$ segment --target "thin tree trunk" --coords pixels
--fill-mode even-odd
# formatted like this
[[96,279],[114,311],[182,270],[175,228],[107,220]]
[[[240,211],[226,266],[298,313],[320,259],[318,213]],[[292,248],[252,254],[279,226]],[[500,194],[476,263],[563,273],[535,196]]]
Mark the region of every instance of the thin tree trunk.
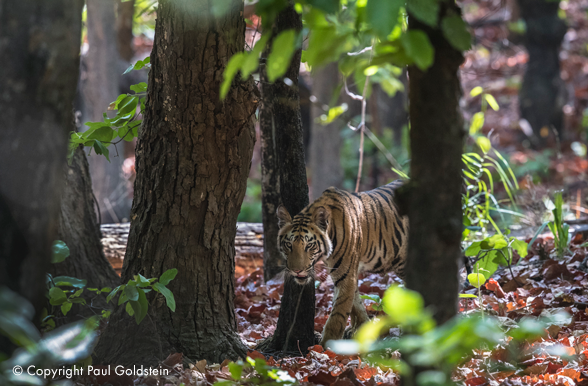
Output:
[[[263,105],[260,114],[260,125],[265,143],[263,147],[265,155],[273,155],[274,164],[267,170],[279,171],[279,177],[272,175],[274,180],[279,178],[279,198],[291,214],[299,213],[308,203],[308,187],[306,177],[303,136],[303,131],[301,126],[299,97],[297,89],[301,54],[300,48],[294,55],[285,76],[291,80],[293,84],[289,86],[280,79],[271,85],[267,80],[264,66],[261,75]],[[286,277],[284,290],[277,327],[273,336],[260,344],[258,349],[270,353],[293,353],[306,352],[308,347],[314,345],[314,309],[315,299],[314,282],[304,286],[296,284],[292,277]],[[277,202],[264,203],[264,207],[272,205],[273,217],[268,208],[264,208],[264,247],[270,244],[272,253],[279,253],[277,247],[277,220],[275,212]],[[278,15],[273,29],[274,37],[281,31],[288,29],[302,30],[301,18],[291,5]],[[271,139],[274,139],[277,150],[271,151]],[[278,255],[269,256],[270,261],[279,261]],[[277,195],[273,191],[271,198],[277,200]],[[272,162],[267,157],[263,163]],[[272,233],[267,233],[269,227]],[[267,57],[268,51],[263,56]],[[264,189],[268,186],[264,183]]]
[[311,105],[311,122],[312,138],[310,144],[310,168],[312,177],[311,182],[311,196],[313,200],[321,196],[323,192],[331,186],[342,187],[343,179],[343,171],[340,156],[340,150],[342,143],[340,135],[341,127],[341,121],[337,120],[327,125],[323,125],[317,121],[320,116],[327,113],[322,109],[323,105],[330,105],[339,81],[339,72],[337,63],[332,63],[313,72],[312,94],[316,97],[316,102]]
[[[45,303],[45,274],[50,263],[51,246],[57,235],[57,222],[68,133],[73,123],[72,104],[76,88],[79,58],[82,1],[69,1],[59,0],[44,2],[33,0],[1,0],[0,5],[0,78],[2,122],[0,130],[0,219],[0,287],[5,286],[20,294],[30,301],[38,313]],[[5,347],[4,342],[0,342],[0,347]]]
[[[410,226],[406,281],[407,287],[417,291],[423,296],[426,306],[433,310],[436,321],[441,324],[453,317],[457,312],[458,276],[458,263],[461,252],[462,214],[461,207],[462,161],[463,141],[465,133],[459,103],[462,93],[458,73],[459,67],[463,60],[463,54],[452,47],[444,37],[440,29],[433,29],[424,25],[409,15],[409,30],[424,30],[435,49],[434,64],[424,73],[415,66],[409,67],[409,87],[411,131],[410,135],[412,156],[411,167],[411,180],[407,189],[402,193],[401,206],[407,208]],[[440,19],[449,12],[460,14],[459,8],[453,3],[441,3]]]
[[[103,121],[103,114],[107,111],[109,104],[118,98],[119,72],[115,12],[116,4],[114,0],[87,0],[87,32],[89,47],[86,63],[87,69],[87,77],[82,86],[83,100],[84,98],[83,122],[92,121]],[[100,210],[100,216],[103,223],[121,222],[124,218],[129,219],[129,215],[132,199],[128,194],[128,182],[124,180],[122,173],[122,165],[124,161],[123,145],[110,151],[110,163],[105,157],[94,154],[88,158],[94,191]]]
[[118,14],[117,15],[117,44],[119,56],[125,61],[130,62],[134,55],[133,32],[133,24],[135,0],[130,0],[126,1],[118,0],[117,5]]
[[121,306],[116,309],[95,351],[98,362],[127,365],[156,363],[172,352],[180,352],[190,360],[206,359],[214,363],[221,363],[224,359],[244,356],[246,349],[236,332],[236,320],[233,303],[234,293],[234,245],[237,218],[245,192],[255,138],[254,123],[257,95],[252,79],[244,82],[237,78],[224,101],[219,101],[219,91],[224,69],[230,57],[244,48],[243,1],[233,0],[224,16],[213,16],[210,2],[206,0],[162,0],[159,4],[145,118],[139,137],[137,152],[137,174],[129,240],[123,268],[122,281],[126,282],[139,272],[147,278],[158,277],[168,269],[178,268],[178,275],[168,286],[175,296],[176,310],[171,312],[160,295],[148,294],[150,303],[148,316],[138,327]]
[[[70,250],[70,255],[64,262],[51,265],[50,272],[55,276],[69,276],[87,280],[87,287],[92,288],[116,287],[121,280],[105,257],[100,239],[100,231],[96,215],[88,164],[84,150],[81,147],[75,150],[71,165],[64,165],[64,180],[58,230],[58,239],[63,240]],[[85,299],[88,305],[81,305],[75,304],[66,317],[59,321],[64,323],[100,313],[102,309],[108,308],[105,299],[106,293],[103,297],[86,291]]]
[[560,46],[567,29],[565,22],[558,17],[559,1],[541,0],[518,0],[520,13],[526,25],[526,30],[524,36],[524,43],[529,55],[529,59],[521,88],[519,93],[521,116],[528,121],[535,135],[533,142],[538,147],[543,147],[547,145],[549,137],[554,137],[553,129],[561,139],[563,124],[563,107],[565,103],[564,91],[565,87],[560,75],[559,54]]

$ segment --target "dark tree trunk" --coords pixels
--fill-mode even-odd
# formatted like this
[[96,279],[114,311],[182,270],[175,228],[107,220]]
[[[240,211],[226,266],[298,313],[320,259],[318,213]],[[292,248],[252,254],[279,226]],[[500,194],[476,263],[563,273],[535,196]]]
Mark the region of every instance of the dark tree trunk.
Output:
[[[461,254],[462,212],[461,207],[462,161],[463,141],[465,133],[459,102],[462,93],[458,73],[459,67],[463,60],[463,54],[452,47],[444,37],[440,29],[431,29],[409,16],[409,30],[422,30],[427,34],[435,50],[434,64],[424,73],[415,66],[409,67],[409,91],[411,130],[410,134],[412,158],[411,165],[411,179],[407,189],[402,193],[401,204],[408,212],[410,228],[406,281],[407,287],[417,291],[423,296],[426,306],[432,308],[436,321],[441,324],[453,317],[457,311],[458,277],[458,262]],[[450,11],[460,14],[459,8],[453,3],[441,3],[440,19]]]
[[549,136],[553,138],[553,129],[561,139],[563,124],[563,107],[565,103],[564,85],[560,75],[559,54],[559,49],[567,28],[565,22],[558,17],[559,1],[541,0],[518,0],[521,16],[526,24],[526,30],[523,41],[529,55],[529,59],[519,94],[521,117],[527,120],[533,130],[535,136],[533,140],[535,147],[543,147],[547,145]]
[[[116,4],[114,0],[87,0],[87,32],[89,47],[86,63],[87,68],[86,77],[81,87],[83,96],[83,121],[103,121],[103,113],[107,112],[108,107],[118,96],[120,68],[118,64],[119,58],[117,47],[115,8]],[[123,146],[119,145],[117,149],[110,149],[110,162],[103,156],[93,154],[89,157],[90,171],[94,191],[100,210],[100,217],[103,223],[119,222],[129,217],[132,198],[128,194],[128,182],[123,178],[122,169],[124,158]]]
[[343,179],[343,171],[340,156],[340,150],[342,143],[340,135],[342,121],[337,120],[325,126],[316,121],[320,116],[327,113],[323,109],[323,105],[330,105],[340,80],[338,67],[337,63],[332,63],[313,72],[312,94],[318,99],[311,105],[312,119],[311,123],[312,137],[310,145],[311,196],[313,200],[321,196],[323,192],[331,186],[342,187]]
[[116,309],[95,351],[98,362],[127,365],[138,364],[154,364],[173,352],[181,352],[190,360],[206,359],[219,364],[226,358],[245,356],[246,349],[236,332],[236,321],[233,303],[234,293],[234,247],[237,218],[245,192],[255,138],[253,123],[257,97],[252,79],[245,82],[236,79],[225,100],[219,101],[219,90],[225,67],[231,56],[243,50],[245,25],[242,15],[243,1],[233,0],[225,16],[212,16],[211,2],[204,0],[163,0],[159,4],[145,118],[140,134],[137,150],[137,174],[129,240],[123,267],[122,281],[126,282],[139,272],[147,278],[158,277],[168,269],[178,268],[178,275],[168,286],[175,296],[177,306],[174,313],[169,310],[161,296],[155,298],[151,291],[148,317],[138,326],[121,306]]
[[[96,215],[88,164],[84,150],[80,147],[75,151],[71,164],[64,166],[65,181],[61,201],[61,211],[59,216],[58,239],[63,240],[70,250],[70,256],[64,262],[52,265],[50,272],[55,276],[69,276],[87,280],[87,287],[92,288],[116,287],[121,280],[105,257],[100,239],[100,230]],[[87,305],[81,305],[75,304],[62,323],[97,314],[107,307],[105,296],[99,296],[88,292],[84,297],[87,301]]]
[[118,14],[117,15],[117,45],[120,58],[128,62],[130,62],[134,55],[133,32],[133,24],[135,0],[130,0],[126,1],[118,0],[117,7]]
[[32,0],[1,0],[0,5],[0,50],[0,78],[2,122],[0,130],[0,219],[0,287],[5,286],[27,298],[38,312],[45,304],[45,274],[50,263],[51,245],[57,236],[57,222],[68,135],[73,123],[72,104],[76,88],[79,58],[82,1],[69,1],[59,0],[44,2]]
[[[278,181],[279,193],[272,192],[265,196],[277,201],[264,202],[264,250],[267,246],[274,255],[264,256],[264,269],[267,262],[280,262],[277,246],[277,218],[275,213],[279,197],[290,213],[298,213],[309,203],[305,164],[303,136],[300,117],[300,108],[298,90],[298,82],[301,51],[299,48],[294,55],[285,76],[294,83],[289,87],[281,78],[271,85],[267,80],[264,66],[261,72],[262,108],[260,114],[260,125],[262,132],[262,140],[266,141],[262,146],[264,156],[268,156],[263,162],[265,171],[274,173],[264,177],[264,190],[268,187],[270,181]],[[308,347],[314,345],[314,310],[315,298],[314,283],[304,286],[299,285],[289,276],[285,281],[285,285],[277,327],[273,336],[259,345],[258,349],[264,352],[273,353],[282,352],[293,353],[306,352]],[[275,37],[280,31],[288,29],[302,30],[301,16],[294,10],[293,5],[278,14],[273,31]],[[275,142],[277,149],[271,150],[272,138]],[[270,265],[271,272],[275,272],[275,268]],[[263,56],[267,57],[268,51]]]

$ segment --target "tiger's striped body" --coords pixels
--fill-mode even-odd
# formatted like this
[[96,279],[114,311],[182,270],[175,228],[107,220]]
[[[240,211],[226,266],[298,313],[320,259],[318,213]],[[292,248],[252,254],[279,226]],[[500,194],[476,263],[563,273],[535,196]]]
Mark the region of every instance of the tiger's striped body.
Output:
[[334,188],[327,189],[322,195],[292,219],[284,207],[278,209],[280,228],[278,239],[280,249],[287,259],[287,269],[301,285],[313,278],[315,264],[321,259],[325,261],[335,285],[332,311],[323,331],[321,344],[325,344],[329,339],[342,339],[349,315],[351,318],[353,331],[369,319],[357,290],[358,273],[362,271],[381,273],[393,271],[403,278],[407,246],[408,228],[408,219],[400,216],[393,199],[394,191],[403,183],[396,181],[368,192],[350,193]]

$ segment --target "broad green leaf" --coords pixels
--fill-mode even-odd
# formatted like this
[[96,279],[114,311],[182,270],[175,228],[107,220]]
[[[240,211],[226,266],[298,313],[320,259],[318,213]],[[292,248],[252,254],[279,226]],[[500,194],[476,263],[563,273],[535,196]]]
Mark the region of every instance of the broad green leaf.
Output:
[[360,328],[355,335],[354,339],[359,342],[363,345],[366,346],[372,343],[378,339],[381,333],[384,328],[390,325],[390,321],[386,318],[382,318],[376,321],[370,321],[362,324]]
[[472,294],[459,294],[459,298],[476,298],[479,296]]
[[77,288],[83,288],[87,285],[87,280],[83,279],[73,278],[75,277],[62,276],[58,276],[53,278],[53,282],[54,282],[56,286],[69,286]]
[[64,291],[58,287],[54,286],[56,287],[52,287],[49,291],[50,304],[53,305],[60,305],[67,301],[67,297]]
[[140,83],[133,85],[130,86],[130,89],[135,92],[137,93],[142,92],[146,92],[148,86],[146,82],[140,82]]
[[407,54],[414,62],[418,68],[424,71],[430,66],[432,65],[434,58],[434,50],[426,34],[420,30],[410,30],[401,36],[401,42]]
[[138,291],[136,287],[136,285],[129,285],[129,284],[125,286],[124,293],[128,299],[128,300],[133,301],[137,301],[139,297]]
[[251,73],[258,69],[259,62],[259,58],[262,51],[265,47],[270,36],[270,33],[265,33],[257,42],[251,51],[247,53],[241,67],[241,75],[242,79],[247,79]]
[[476,138],[476,142],[480,149],[484,154],[488,153],[491,150],[492,146],[490,141],[487,137],[483,136],[479,136],[477,137]]
[[163,273],[159,279],[159,283],[163,284],[164,286],[168,284],[169,284],[169,282],[175,278],[178,272],[179,271],[175,268],[167,270]]
[[392,286],[386,290],[382,301],[384,311],[389,315],[393,322],[402,324],[417,321],[422,316],[424,304],[421,296],[416,292],[397,286]]
[[64,316],[66,316],[69,311],[71,310],[73,303],[69,302],[68,302],[61,304],[61,311]]
[[511,246],[519,255],[522,259],[528,255],[528,245],[525,241],[517,239],[514,239],[511,244]]
[[137,287],[145,287],[150,285],[150,283],[143,275],[139,274],[137,275],[135,275],[135,280],[137,283]]
[[[118,301],[117,305],[120,305],[128,301],[128,299],[126,295],[124,290],[123,290],[120,295]],[[125,287],[126,289],[126,286]]]
[[369,0],[366,6],[366,15],[367,21],[381,39],[386,38],[392,31],[398,22],[398,15],[400,8],[404,6],[404,0]]
[[479,288],[485,283],[486,279],[486,277],[481,273],[470,273],[467,278],[471,285],[477,288]]
[[491,250],[483,255],[483,257],[475,264],[474,271],[478,271],[483,274],[487,277],[491,277],[497,269],[499,265],[496,261],[499,254],[497,250]]
[[242,373],[243,369],[243,364],[232,362],[228,363],[228,368],[232,378],[236,381],[240,380],[241,378]]
[[223,77],[223,81],[220,88],[220,99],[224,100],[230,88],[232,82],[236,74],[241,67],[245,59],[245,52],[239,52],[231,57],[224,72]]
[[306,0],[306,3],[328,14],[332,14],[336,13],[339,9],[339,0]]
[[496,111],[498,111],[499,110],[499,106],[494,97],[490,94],[484,94],[484,98],[492,109]]
[[98,141],[105,142],[111,142],[113,138],[117,137],[117,133],[109,126],[104,126],[102,127],[97,129],[87,136],[87,139],[94,139]]
[[63,241],[59,240],[54,241],[54,242],[52,246],[52,263],[59,263],[64,261],[70,255],[70,251],[66,244]]
[[407,0],[407,8],[409,15],[414,17],[424,23],[434,28],[437,24],[439,9],[440,0]]
[[119,108],[118,113],[119,116],[123,116],[131,113],[134,115],[139,102],[139,97],[135,96],[128,96],[119,104]]
[[157,282],[153,284],[153,288],[159,291],[165,297],[167,306],[174,312],[175,312],[176,305],[173,293],[169,290],[166,286],[159,282]]
[[134,309],[132,305],[131,306],[131,301],[130,301],[126,303],[125,309],[129,316],[134,316]]
[[330,108],[327,114],[324,114],[319,117],[319,120],[322,125],[326,125],[332,122],[338,117],[342,114],[347,111],[348,107],[346,103],[341,104],[343,105],[332,107],[334,108]]
[[271,52],[268,57],[266,67],[269,82],[273,82],[285,74],[290,64],[293,55],[296,49],[296,38],[297,34],[295,30],[287,30],[280,33],[273,42]]
[[111,300],[116,294],[119,290],[120,290],[121,286],[119,286],[115,288],[109,293],[106,300],[108,304]]
[[140,324],[146,315],[148,310],[148,304],[145,293],[141,288],[137,289],[138,293],[138,301],[130,301],[131,307],[133,308],[134,312],[135,319],[137,324]]
[[445,37],[454,48],[460,51],[468,51],[471,47],[471,36],[467,28],[467,25],[463,19],[458,15],[453,15],[444,18],[441,22],[441,28]]
[[508,243],[504,236],[503,236],[499,234],[496,234],[492,236],[485,239],[481,242],[481,248],[484,249],[501,249],[507,246],[509,244]]
[[464,252],[465,255],[468,256],[477,256],[478,254],[481,250],[481,242],[479,241],[477,242],[473,242]]
[[485,119],[484,113],[482,112],[478,112],[473,115],[470,126],[469,132],[470,136],[475,134],[483,127]]
[[93,147],[95,151],[98,155],[104,155],[106,159],[110,162],[109,157],[109,151],[103,144],[103,143],[97,140],[95,141],[94,142]]
[[483,93],[483,89],[481,86],[477,86],[472,89],[470,93],[470,96],[475,97]]

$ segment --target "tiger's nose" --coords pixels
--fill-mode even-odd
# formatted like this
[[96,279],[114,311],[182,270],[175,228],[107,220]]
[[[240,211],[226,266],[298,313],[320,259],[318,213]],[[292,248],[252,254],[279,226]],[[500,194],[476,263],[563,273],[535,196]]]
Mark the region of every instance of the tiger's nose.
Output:
[[303,271],[301,270],[291,270],[295,273],[298,274]]

